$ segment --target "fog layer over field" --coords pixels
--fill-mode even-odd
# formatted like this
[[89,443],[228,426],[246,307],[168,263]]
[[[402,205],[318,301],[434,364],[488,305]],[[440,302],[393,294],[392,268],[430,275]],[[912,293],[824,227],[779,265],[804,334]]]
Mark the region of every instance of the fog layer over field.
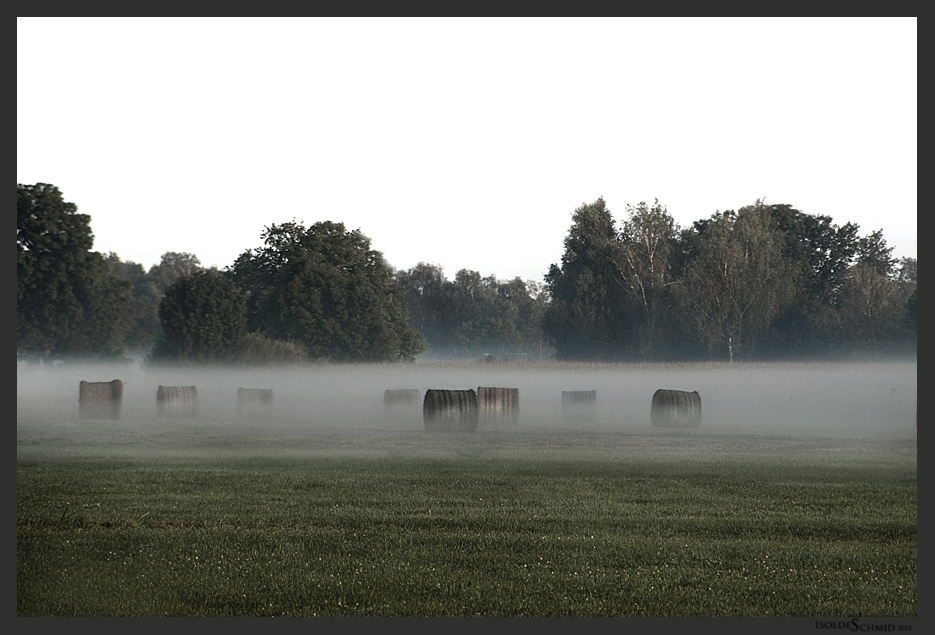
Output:
[[[318,365],[286,369],[148,368],[135,365],[64,365],[52,368],[20,365],[17,371],[17,431],[19,443],[39,442],[62,432],[66,437],[88,427],[110,426],[129,443],[137,432],[145,437],[163,430],[222,439],[227,432],[263,437],[265,432],[303,436],[324,432],[424,432],[420,402],[427,389],[476,389],[480,386],[519,388],[520,398],[519,423],[492,428],[483,423],[475,434],[495,432],[506,435],[532,432],[673,433],[650,427],[650,407],[653,393],[660,388],[700,392],[703,414],[700,428],[679,434],[833,434],[864,435],[880,433],[916,434],[917,364],[913,362],[838,364],[829,363],[650,365],[605,365],[481,363],[428,363],[372,365]],[[79,381],[111,381],[117,378],[125,383],[121,421],[94,422],[78,419]],[[198,414],[194,420],[160,420],[156,414],[156,393],[158,386],[197,386]],[[237,418],[237,388],[272,388],[274,397],[271,417]],[[572,421],[562,420],[561,391],[598,391],[593,419]],[[420,399],[417,405],[387,410],[382,402],[385,389],[420,389]]]

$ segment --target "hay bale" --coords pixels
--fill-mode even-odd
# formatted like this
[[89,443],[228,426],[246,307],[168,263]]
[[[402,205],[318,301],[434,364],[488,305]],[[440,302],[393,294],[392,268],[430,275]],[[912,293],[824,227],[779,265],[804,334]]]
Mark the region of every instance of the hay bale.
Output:
[[480,419],[483,424],[493,426],[504,424],[517,424],[519,417],[519,388],[478,387],[477,392],[478,406]]
[[120,379],[109,382],[95,382],[79,381],[79,416],[83,419],[119,419],[122,401],[123,389],[123,383]]
[[690,392],[675,390],[660,389],[655,392],[652,399],[651,417],[652,427],[668,427],[691,428],[699,426],[701,419],[701,402],[698,391]]
[[561,395],[563,420],[568,422],[581,421],[593,421],[596,417],[596,390],[589,391],[562,391]]
[[423,421],[426,430],[430,432],[474,432],[478,424],[478,404],[476,392],[472,389],[466,390],[430,390],[426,392],[423,404]]
[[383,402],[386,409],[391,409],[399,407],[404,407],[408,408],[416,405],[420,402],[421,393],[419,389],[396,389],[392,390],[388,389],[384,392]]
[[247,416],[254,417],[268,417],[272,414],[273,394],[272,389],[263,389],[247,388],[239,387],[237,393],[237,412],[238,416],[243,417]]
[[384,410],[383,408],[384,419],[389,420],[410,420],[416,417],[418,412],[418,408],[421,403],[421,391],[418,389],[387,389],[384,393],[383,398]]
[[197,414],[197,391],[195,386],[160,386],[157,390],[157,416],[164,417],[191,418]]

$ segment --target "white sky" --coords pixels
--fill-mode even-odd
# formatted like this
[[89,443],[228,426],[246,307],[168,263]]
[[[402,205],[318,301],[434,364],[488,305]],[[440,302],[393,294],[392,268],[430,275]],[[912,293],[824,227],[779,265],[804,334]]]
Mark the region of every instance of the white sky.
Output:
[[259,234],[269,224],[331,220],[362,231],[395,269],[409,269],[420,261],[440,264],[450,280],[463,267],[505,279],[542,280],[551,263],[559,263],[574,208],[603,196],[619,224],[628,205],[658,198],[682,227],[716,212],[754,203],[759,198],[860,225],[862,236],[880,228],[896,257],[917,257],[917,19],[307,19],[17,18],[17,183],[52,183],[91,220],[96,250],[151,267],[167,251],[194,253],[204,266],[228,267],[244,251],[263,245]]

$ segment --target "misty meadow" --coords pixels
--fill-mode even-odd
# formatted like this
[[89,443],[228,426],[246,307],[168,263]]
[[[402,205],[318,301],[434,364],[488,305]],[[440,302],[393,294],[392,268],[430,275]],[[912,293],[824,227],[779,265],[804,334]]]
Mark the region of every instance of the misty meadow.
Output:
[[[133,365],[19,365],[17,376],[17,615],[363,615],[850,616],[909,617],[917,614],[916,362],[845,364],[609,364],[454,362],[402,364],[312,365],[291,369],[156,367]],[[486,386],[514,387],[519,395],[516,420],[482,419],[474,433],[427,432],[420,400],[388,406],[385,391],[474,390]],[[654,428],[649,415],[653,394],[659,388],[699,392],[703,417],[697,428]],[[107,382],[123,382],[119,419],[81,417],[79,382]],[[172,417],[157,410],[158,387],[196,387],[198,409]],[[272,391],[271,408],[245,413],[237,398],[240,387]],[[594,407],[584,416],[570,416],[561,405],[565,391],[594,392]]]
[[396,272],[362,232],[333,221],[273,224],[226,270],[203,269],[195,255],[169,252],[152,268],[94,252],[90,220],[55,187],[17,186],[17,615],[330,616],[360,615],[609,616],[916,616],[917,608],[916,260],[894,258],[880,231],[860,236],[858,226],[759,201],[679,228],[662,204],[629,206],[619,227],[602,198],[574,210],[563,257],[539,281],[499,280],[463,268],[450,281],[436,264]]

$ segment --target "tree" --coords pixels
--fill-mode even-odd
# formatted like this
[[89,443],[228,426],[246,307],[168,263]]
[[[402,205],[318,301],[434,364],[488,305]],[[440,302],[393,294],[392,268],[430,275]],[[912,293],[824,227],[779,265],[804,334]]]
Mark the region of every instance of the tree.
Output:
[[358,230],[348,232],[342,223],[319,222],[306,229],[303,224],[294,222],[268,226],[262,235],[266,246],[245,252],[236,261],[231,271],[234,280],[247,296],[248,329],[276,339],[300,342],[311,357],[352,362],[402,360],[411,360],[424,349],[421,333],[409,326],[402,290],[392,282],[394,272],[385,262],[381,253],[370,249],[370,240]]
[[148,275],[150,282],[153,286],[153,295],[160,298],[170,286],[182,278],[190,276],[203,269],[199,260],[195,255],[185,252],[166,252],[161,257],[160,263],[150,268]]
[[858,241],[856,259],[858,264],[865,264],[881,275],[888,278],[895,274],[898,261],[892,257],[893,248],[887,246],[880,229],[865,237],[861,237]]
[[542,330],[542,322],[548,297],[543,287],[534,281],[524,281],[518,277],[508,281],[499,281],[497,289],[499,312],[513,325],[511,339],[515,341],[510,352],[500,352],[501,357],[508,355],[528,359],[542,359],[545,336]]
[[905,303],[904,331],[906,336],[906,340],[911,344],[912,348],[916,348],[917,335],[917,258],[901,258],[899,273],[897,279],[900,291],[900,297]]
[[107,262],[100,253],[91,251],[94,237],[91,231],[89,215],[78,213],[76,204],[65,201],[59,189],[52,185],[40,183],[34,185],[17,184],[17,350],[44,356],[78,354],[111,355],[117,353],[114,339],[124,306],[129,300],[128,284],[108,274]]
[[478,357],[490,352],[494,348],[499,349],[514,342],[513,323],[506,321],[497,313],[497,281],[495,276],[482,277],[479,272],[462,268],[457,273],[450,289],[452,298],[455,351],[458,356]]
[[897,334],[906,316],[906,302],[899,299],[900,292],[898,283],[880,272],[879,268],[870,262],[864,261],[853,266],[848,272],[844,282],[842,300],[838,312],[848,340],[864,351],[875,353],[880,352],[882,344]]
[[159,313],[163,336],[153,349],[152,358],[159,361],[206,362],[211,363],[233,361],[238,358],[243,337],[246,333],[246,304],[243,294],[226,275],[214,270],[204,270],[182,278],[168,288],[160,304]]
[[410,325],[423,334],[426,350],[435,353],[453,351],[455,345],[453,337],[454,326],[453,301],[450,282],[446,280],[443,269],[437,265],[421,262],[407,271],[403,270],[396,272],[395,283],[402,291],[408,312]]
[[615,223],[602,197],[592,204],[585,204],[577,208],[572,217],[572,225],[564,242],[565,248],[561,267],[552,263],[545,280],[551,300],[544,314],[543,330],[555,346],[557,356],[561,359],[612,359],[622,355],[632,324],[628,321],[623,301],[625,282],[617,265],[621,258]]
[[106,259],[108,275],[126,283],[130,290],[130,297],[127,303],[123,305],[115,332],[114,338],[125,351],[138,351],[151,348],[161,331],[158,314],[158,301],[154,301],[148,292],[147,275],[142,265],[131,261],[122,261],[116,253],[110,252]]
[[425,335],[428,353],[434,356],[477,357],[488,354],[501,358],[539,357],[543,336],[540,326],[546,296],[533,282],[525,283],[519,278],[509,281],[498,280],[493,275],[484,277],[478,272],[465,269],[459,270],[454,281],[447,281],[440,266],[420,263],[408,271],[396,272],[396,284],[403,290],[410,316],[410,324]]
[[695,225],[699,232],[697,254],[686,267],[684,281],[680,288],[681,301],[693,312],[699,331],[714,350],[723,350],[729,360],[736,356],[753,358],[757,336],[765,333],[774,317],[793,300],[796,283],[796,271],[782,255],[782,236],[771,226],[769,210],[758,200],[755,205],[713,215],[707,223]]
[[643,201],[637,206],[627,206],[628,217],[624,222],[619,236],[620,248],[613,251],[614,264],[628,296],[628,305],[636,308],[640,317],[636,337],[641,359],[653,360],[655,350],[664,336],[661,327],[670,297],[669,288],[673,282],[671,262],[679,229],[665,207],[661,206],[657,199],[651,208]]
[[840,331],[836,327],[836,308],[840,302],[844,277],[852,263],[858,247],[857,233],[859,228],[856,224],[834,225],[830,216],[805,214],[786,203],[767,206],[774,226],[781,235],[783,259],[790,267],[795,280],[795,297],[774,319],[768,334],[764,334],[761,349],[774,357],[811,356],[832,353],[840,344]]
[[916,288],[917,272],[915,259],[905,259],[900,262],[892,256],[893,249],[887,246],[880,229],[856,240],[854,263],[846,272],[841,287],[840,300],[835,307],[842,340],[858,350],[876,355],[884,349],[896,350],[899,346],[908,342],[914,349],[915,331],[911,315],[914,308],[910,300]]

